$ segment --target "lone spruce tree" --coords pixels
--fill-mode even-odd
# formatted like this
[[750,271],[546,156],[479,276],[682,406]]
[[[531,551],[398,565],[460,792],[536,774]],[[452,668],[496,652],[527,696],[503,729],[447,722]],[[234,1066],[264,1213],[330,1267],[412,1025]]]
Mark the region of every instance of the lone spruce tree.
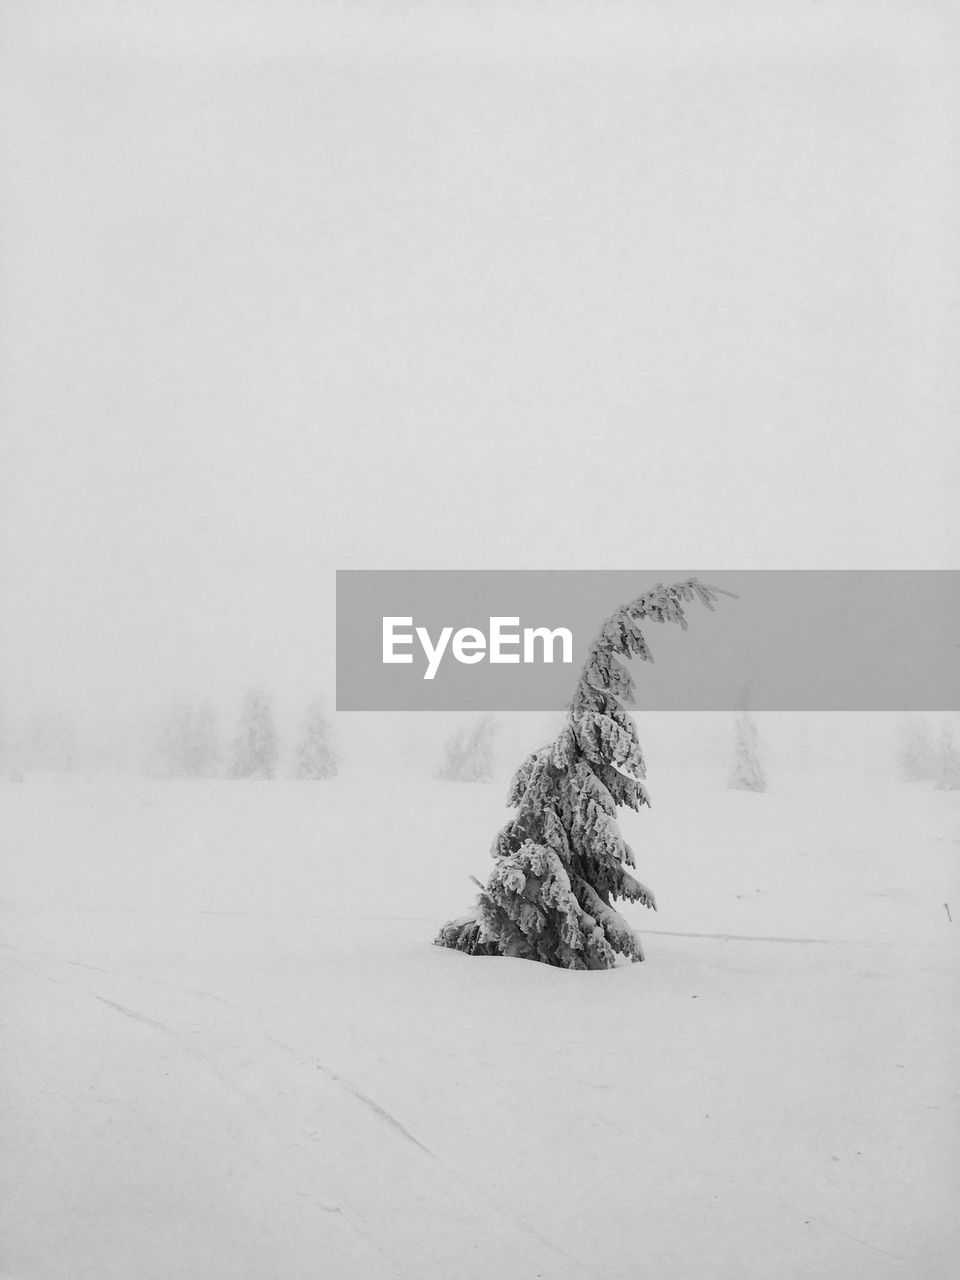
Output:
[[554,741],[525,759],[512,780],[507,803],[517,811],[497,835],[491,851],[496,863],[486,886],[481,888],[475,913],[446,923],[435,942],[467,953],[525,958],[569,969],[603,969],[615,966],[618,953],[637,963],[644,958],[640,938],[611,904],[619,898],[656,908],[653,894],[629,872],[635,865],[634,853],[621,834],[616,820],[617,806],[626,805],[636,810],[650,803],[644,783],[645,765],[634,722],[624,705],[633,702],[633,679],[619,658],[653,660],[639,625],[646,618],[688,626],[683,606],[697,599],[711,611],[720,592],[692,578],[668,587],[661,584],[611,615],[590,648],[562,729]]

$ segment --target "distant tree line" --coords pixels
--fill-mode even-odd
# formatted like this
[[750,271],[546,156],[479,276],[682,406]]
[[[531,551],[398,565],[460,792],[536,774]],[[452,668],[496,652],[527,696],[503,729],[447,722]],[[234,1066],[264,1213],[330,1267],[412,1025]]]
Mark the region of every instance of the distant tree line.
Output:
[[[273,696],[264,688],[258,686],[248,690],[243,701],[232,740],[226,745],[222,743],[215,709],[207,702],[195,707],[180,701],[168,708],[157,736],[149,763],[151,772],[164,777],[187,777],[273,780],[279,775],[282,742],[277,728]],[[331,728],[321,699],[315,696],[308,705],[296,745],[292,777],[303,780],[321,780],[335,777],[338,771],[338,757],[333,745]]]
[[[192,701],[182,698],[172,701],[150,725],[133,725],[128,743],[111,742],[100,750],[90,738],[81,739],[82,724],[60,708],[38,708],[15,716],[0,702],[0,780],[22,780],[31,772],[71,773],[98,760],[128,764],[132,750],[151,775],[169,778],[319,780],[335,778],[341,764],[323,699],[316,695],[305,704],[298,729],[285,745],[278,727],[273,695],[260,685],[245,693],[233,724],[225,724],[211,699]],[[956,717],[939,717],[939,726],[927,714],[902,715],[896,724],[895,765],[901,780],[944,790],[960,790],[960,745]],[[488,782],[495,776],[495,749],[502,725],[495,716],[485,715],[460,726],[443,742],[433,776],[448,782]],[[726,778],[730,788],[761,793],[767,786],[764,745],[755,719],[744,704],[733,723],[732,766]]]

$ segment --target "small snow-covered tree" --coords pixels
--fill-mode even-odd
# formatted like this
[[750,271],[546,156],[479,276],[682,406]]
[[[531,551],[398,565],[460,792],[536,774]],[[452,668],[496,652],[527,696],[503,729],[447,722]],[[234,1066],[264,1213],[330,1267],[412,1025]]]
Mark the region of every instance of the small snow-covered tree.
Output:
[[750,713],[744,710],[739,715],[735,725],[734,736],[734,764],[729,783],[729,788],[757,792],[764,792],[766,788],[765,774],[759,758],[759,735],[756,724]]
[[899,724],[899,765],[902,778],[906,781],[928,781],[935,777],[937,769],[937,753],[928,719],[923,715],[917,714],[904,718]]
[[326,717],[322,699],[318,695],[309,704],[302,736],[298,746],[294,777],[300,780],[324,780],[336,777],[338,770],[338,757],[332,745],[330,725]]
[[635,862],[633,851],[622,837],[615,817],[619,804],[637,809],[650,803],[644,783],[645,765],[633,719],[623,704],[633,702],[633,679],[619,658],[653,660],[639,625],[645,617],[688,627],[683,605],[698,600],[711,610],[720,592],[692,578],[669,587],[661,585],[618,610],[605,624],[590,648],[563,726],[555,740],[526,758],[511,782],[507,803],[517,810],[495,839],[491,851],[496,863],[486,886],[480,886],[476,912],[446,923],[436,939],[437,944],[475,954],[512,956],[572,969],[612,968],[619,953],[635,962],[644,959],[640,938],[611,903],[621,898],[655,908],[653,893],[630,874]]
[[274,721],[272,696],[260,687],[249,690],[245,698],[235,741],[229,776],[235,779],[247,778],[270,779],[275,778],[279,753],[279,741]]
[[443,757],[435,775],[440,779],[449,780],[458,779],[465,751],[466,731],[464,727],[460,725],[446,740],[443,747]]
[[960,751],[955,740],[952,728],[947,722],[942,727],[938,743],[937,756],[936,788],[940,790],[960,790]]
[[441,779],[456,781],[488,781],[492,777],[493,761],[493,744],[499,727],[495,718],[489,714],[478,720],[469,733],[462,727],[449,737],[444,747],[444,756],[436,775]]

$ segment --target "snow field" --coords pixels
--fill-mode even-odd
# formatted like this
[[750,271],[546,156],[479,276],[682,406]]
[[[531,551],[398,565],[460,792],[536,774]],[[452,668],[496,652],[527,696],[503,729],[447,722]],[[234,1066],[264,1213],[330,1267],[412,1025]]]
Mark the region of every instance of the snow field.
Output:
[[781,773],[764,796],[728,791],[716,773],[650,769],[654,809],[621,820],[660,911],[626,910],[643,934],[648,961],[605,973],[569,973],[522,961],[467,957],[429,945],[440,923],[471,906],[470,874],[487,875],[489,842],[505,818],[502,777],[493,786],[447,783],[411,770],[391,776],[354,768],[330,783],[176,782],[107,775],[78,778],[36,775],[0,786],[4,1129],[1,1162],[5,1280],[438,1277],[796,1280],[946,1280],[957,1260],[957,936],[943,903],[957,915],[960,800],[925,786]]

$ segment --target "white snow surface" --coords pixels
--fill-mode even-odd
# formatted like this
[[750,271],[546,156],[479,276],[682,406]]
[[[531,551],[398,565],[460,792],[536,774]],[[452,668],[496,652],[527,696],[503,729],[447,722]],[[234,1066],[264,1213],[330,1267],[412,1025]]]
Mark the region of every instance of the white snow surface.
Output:
[[647,962],[600,973],[565,972],[525,961],[469,957],[430,945],[440,923],[472,906],[471,874],[487,877],[490,841],[505,818],[503,777],[493,785],[446,783],[411,769],[391,775],[371,767],[325,782],[160,781],[124,776],[28,776],[24,783],[0,782],[3,1129],[0,1156],[4,1280],[441,1280],[721,1280],[945,1280],[958,1270],[958,931],[960,927],[960,795],[873,778],[777,776],[764,796],[727,790],[722,772],[650,770],[654,809],[622,819],[660,912],[626,909],[644,936]]

